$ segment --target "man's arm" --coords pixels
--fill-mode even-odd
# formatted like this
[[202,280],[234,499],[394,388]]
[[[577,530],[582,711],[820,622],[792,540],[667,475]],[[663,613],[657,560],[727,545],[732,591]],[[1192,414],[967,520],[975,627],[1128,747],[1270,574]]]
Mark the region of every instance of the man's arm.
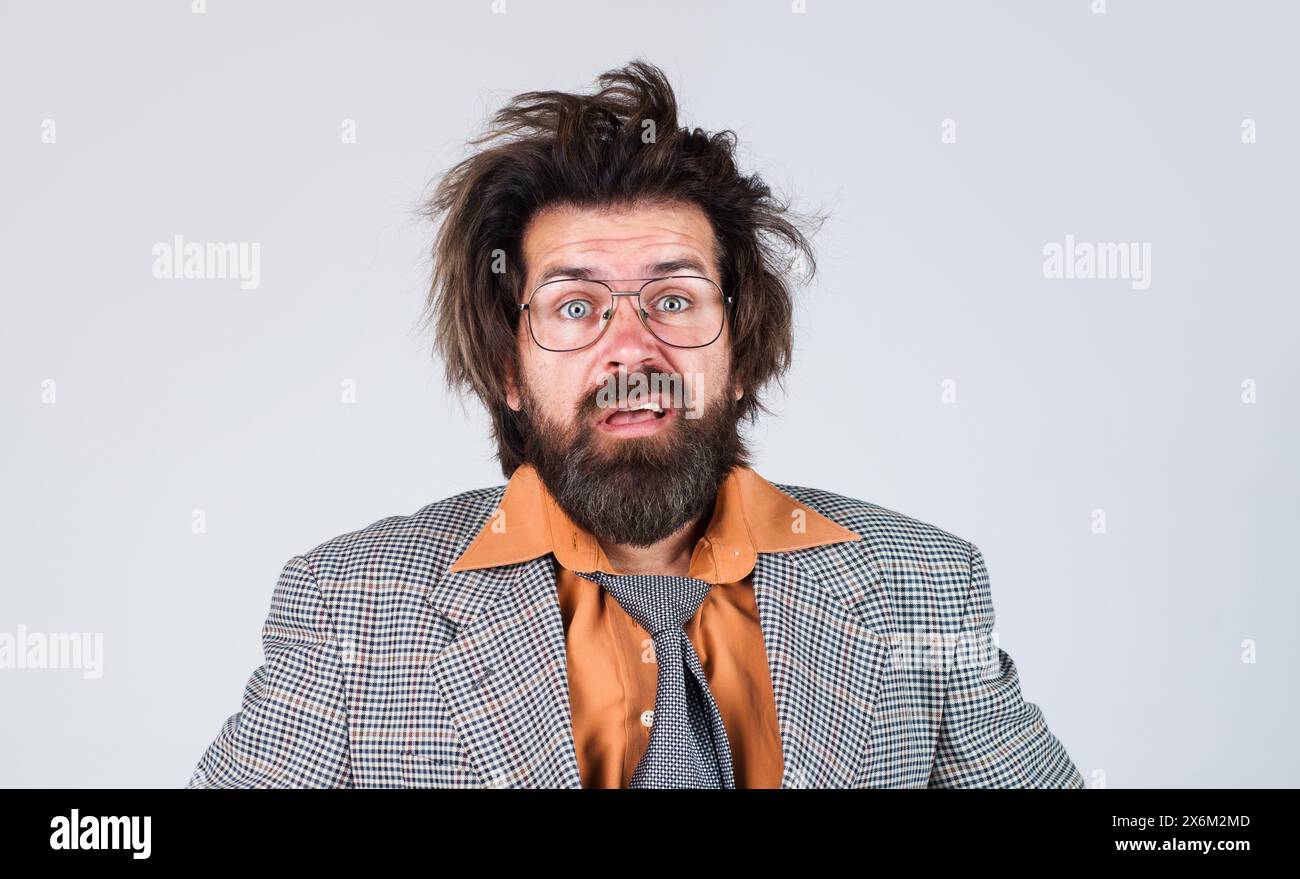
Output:
[[1040,707],[1022,698],[1016,667],[1011,657],[995,645],[992,639],[994,616],[988,573],[980,550],[972,544],[970,561],[971,579],[970,592],[946,689],[941,726],[929,783],[931,788],[1083,788],[1083,778],[1060,742],[1048,729]]
[[295,557],[285,565],[276,585],[262,635],[265,663],[253,672],[245,688],[240,712],[230,717],[202,757],[186,788],[331,788],[351,786],[348,726],[338,646],[322,595],[306,559]]

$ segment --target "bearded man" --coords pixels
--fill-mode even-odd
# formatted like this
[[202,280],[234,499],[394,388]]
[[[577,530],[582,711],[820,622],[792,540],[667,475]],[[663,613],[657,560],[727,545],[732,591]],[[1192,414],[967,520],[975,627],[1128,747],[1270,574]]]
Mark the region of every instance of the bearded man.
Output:
[[807,234],[759,178],[736,168],[734,135],[680,127],[674,93],[660,69],[639,60],[603,76],[593,93],[526,92],[500,110],[469,156],[443,176],[428,208],[439,225],[426,319],[452,388],[471,391],[486,407],[506,484],[468,491],[328,540],[285,564],[264,631],[265,663],[250,677],[242,705],[201,758],[190,787],[486,787],[655,788],[1082,787],[1082,778],[1037,706],[1022,699],[1015,664],[990,639],[994,617],[987,571],[978,547],[941,529],[877,505],[820,489],[769,482],[753,470],[740,427],[765,409],[758,396],[792,361],[793,266],[814,267]]

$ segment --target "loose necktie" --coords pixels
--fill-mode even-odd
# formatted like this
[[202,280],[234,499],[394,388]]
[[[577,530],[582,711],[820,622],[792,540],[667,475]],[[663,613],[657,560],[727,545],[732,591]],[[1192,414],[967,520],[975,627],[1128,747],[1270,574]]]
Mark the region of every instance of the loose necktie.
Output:
[[655,703],[648,745],[629,782],[629,788],[735,788],[731,753],[722,716],[710,691],[697,653],[684,630],[684,624],[694,615],[713,585],[700,579],[660,575],[613,575],[595,571],[577,574],[600,585],[640,625],[651,635],[658,667]]

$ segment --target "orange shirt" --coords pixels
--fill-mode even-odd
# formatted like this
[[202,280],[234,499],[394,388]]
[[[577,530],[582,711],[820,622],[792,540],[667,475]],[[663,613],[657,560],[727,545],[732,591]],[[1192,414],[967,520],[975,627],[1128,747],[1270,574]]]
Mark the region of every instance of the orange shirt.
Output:
[[[450,571],[514,564],[552,552],[556,563],[558,597],[563,615],[573,728],[581,782],[583,788],[625,788],[648,744],[657,680],[652,638],[617,602],[594,583],[573,572],[597,570],[618,575],[594,537],[571,521],[557,504],[532,466],[525,463],[513,473],[499,507]],[[721,485],[709,525],[694,547],[688,575],[715,584],[686,627],[726,726],[738,788],[779,788],[783,769],[781,742],[769,669],[751,580],[757,552],[779,552],[856,539],[858,535],[791,499],[749,468],[735,467]]]

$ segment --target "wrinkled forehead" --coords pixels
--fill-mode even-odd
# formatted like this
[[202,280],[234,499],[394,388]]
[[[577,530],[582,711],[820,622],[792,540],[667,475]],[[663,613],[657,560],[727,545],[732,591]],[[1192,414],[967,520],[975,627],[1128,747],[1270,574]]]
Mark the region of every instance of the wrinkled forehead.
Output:
[[616,208],[549,207],[537,213],[526,228],[521,246],[527,274],[525,290],[559,277],[582,277],[609,280],[629,280],[673,274],[699,274],[719,282],[717,245],[711,224],[703,210],[690,202],[657,205],[642,204]]

